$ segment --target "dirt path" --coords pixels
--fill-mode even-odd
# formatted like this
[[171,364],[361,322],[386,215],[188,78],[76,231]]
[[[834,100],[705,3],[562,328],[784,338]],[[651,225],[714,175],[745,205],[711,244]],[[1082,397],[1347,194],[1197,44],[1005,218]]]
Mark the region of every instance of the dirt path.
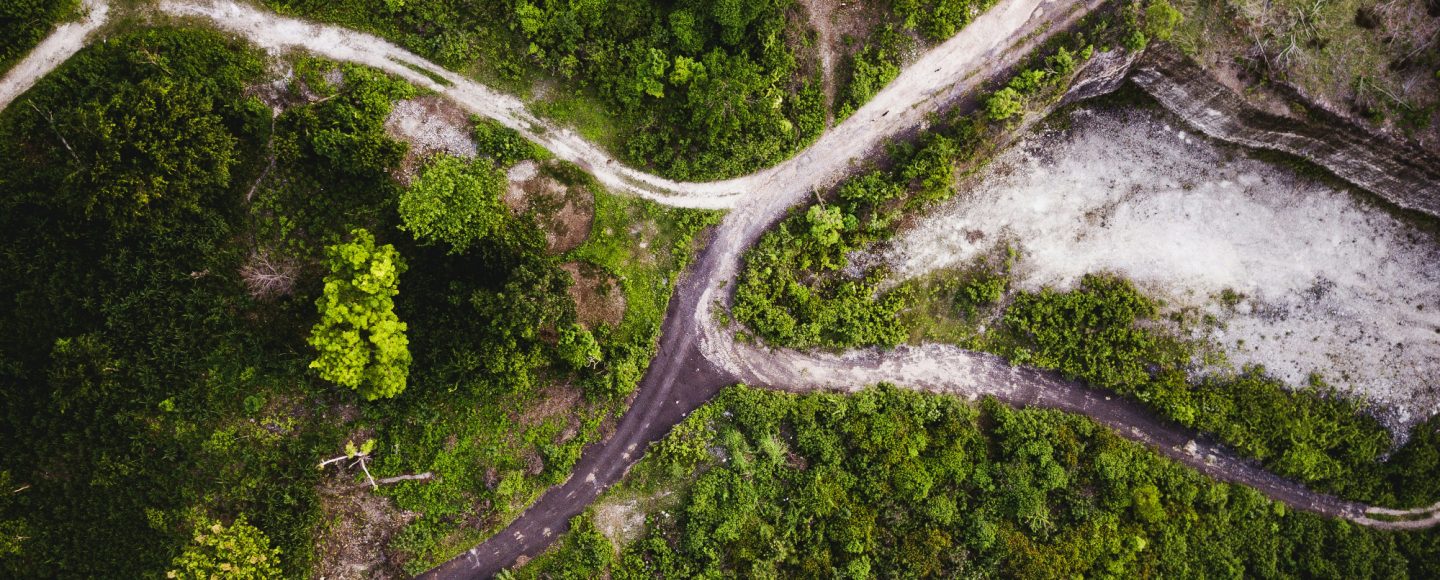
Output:
[[[1002,65],[982,58],[1022,37],[1024,33],[1065,22],[1102,2],[1098,0],[1008,0],[998,4],[954,37],[930,50],[856,113],[821,136],[815,143],[789,160],[747,176],[712,182],[678,182],[628,168],[570,129],[554,125],[531,114],[517,97],[503,94],[428,61],[381,38],[335,26],[311,23],[283,16],[231,0],[161,0],[155,9],[159,13],[229,31],[274,54],[302,50],[335,60],[371,66],[436,92],[473,113],[492,118],[551,150],[558,157],[582,166],[608,187],[673,206],[719,209],[736,208],[752,198],[766,205],[808,195],[810,191],[833,183],[848,173],[852,163],[892,137],[924,126],[927,115],[980,84],[976,81]],[[85,45],[86,35],[103,23],[107,8],[103,0],[87,0],[92,12],[84,27],[64,26],[44,42],[0,83],[0,106],[8,102]]]
[[104,0],[84,0],[81,10],[85,12],[85,16],[81,21],[61,24],[23,59],[0,78],[0,111],[9,105],[14,99],[34,85],[36,81],[67,60],[82,48],[90,34],[106,22],[109,12],[109,4]]
[[333,59],[375,67],[437,92],[471,112],[494,119],[551,150],[558,157],[582,166],[608,187],[674,206],[722,209],[737,208],[753,198],[761,205],[779,205],[835,182],[849,172],[851,164],[888,139],[923,126],[928,115],[974,87],[1001,64],[983,59],[1042,25],[1066,22],[1081,9],[1098,5],[1100,0],[1010,0],[1000,3],[948,41],[930,50],[850,118],[825,133],[811,146],[785,162],[747,176],[715,182],[677,182],[628,168],[571,130],[553,125],[527,112],[523,102],[447,70],[378,37],[333,26],[315,24],[281,16],[229,0],[200,1],[164,0],[159,5],[160,12],[182,18],[193,18],[245,37],[258,46],[276,52],[303,50]]
[[[766,349],[737,342],[709,316],[713,304],[728,305],[743,251],[790,208],[849,173],[853,164],[894,136],[923,127],[928,114],[979,88],[984,80],[1018,62],[1030,50],[1104,1],[1100,0],[1003,0],[952,38],[923,55],[871,101],[794,158],[754,174],[719,182],[679,183],[627,168],[570,130],[550,125],[526,111],[522,102],[446,70],[381,39],[337,27],[306,23],[226,0],[208,2],[167,0],[158,5],[161,13],[200,21],[243,36],[270,51],[306,50],[328,58],[373,66],[435,91],[473,113],[496,119],[594,174],[604,185],[670,205],[731,209],[677,290],[663,326],[659,353],[647,371],[632,406],[611,438],[586,449],[569,481],[549,491],[504,531],[427,574],[431,578],[489,577],[521,556],[538,554],[605,489],[619,480],[654,440],[725,385],[736,382],[796,390],[852,390],[881,381],[972,398],[988,395],[1016,405],[1036,405],[1081,413],[1212,477],[1253,486],[1268,496],[1297,508],[1382,528],[1421,528],[1440,523],[1436,509],[1404,511],[1409,520],[1397,522],[1374,519],[1396,515],[1314,492],[1245,461],[1183,427],[1159,420],[1141,406],[1035,370],[1013,368],[996,357],[940,345],[830,355]],[[7,103],[76,50],[104,18],[103,2],[93,0],[91,28],[59,30],[0,83],[0,106]]]
[[834,19],[836,0],[800,0],[800,4],[804,6],[816,34],[815,42],[819,61],[820,61],[827,114],[827,126],[833,123],[833,108],[837,96],[836,61]]

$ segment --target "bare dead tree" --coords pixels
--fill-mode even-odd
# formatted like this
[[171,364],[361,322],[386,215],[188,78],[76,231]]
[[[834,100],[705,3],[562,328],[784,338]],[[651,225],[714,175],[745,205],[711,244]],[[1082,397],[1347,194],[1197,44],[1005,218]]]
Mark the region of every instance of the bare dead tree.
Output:
[[273,256],[269,251],[258,250],[251,253],[250,257],[240,270],[240,274],[251,295],[258,300],[269,300],[288,294],[292,291],[299,272],[299,267],[291,261]]
[[375,482],[381,485],[385,485],[407,481],[427,481],[435,479],[435,475],[431,472],[425,472],[418,474],[409,474],[379,479]]
[[355,460],[349,466],[353,467],[357,465],[363,470],[373,490],[378,488],[378,484],[368,470],[366,463],[375,445],[375,439],[367,439],[361,446],[356,447],[352,440],[346,442],[346,454],[322,461],[316,468],[323,469],[328,465],[351,459]]
[[46,119],[49,125],[71,157],[78,163],[82,163],[74,150],[60,131],[51,112],[47,109],[43,111],[32,102],[26,101],[31,108]]

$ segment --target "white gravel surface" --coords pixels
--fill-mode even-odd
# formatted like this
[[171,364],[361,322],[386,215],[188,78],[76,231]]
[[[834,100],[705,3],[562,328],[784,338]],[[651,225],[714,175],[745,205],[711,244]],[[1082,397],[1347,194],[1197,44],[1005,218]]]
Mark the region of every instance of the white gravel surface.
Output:
[[[897,239],[883,256],[902,278],[965,262],[1004,239],[1023,249],[1016,280],[1023,289],[1070,288],[1087,272],[1112,271],[1124,276],[1167,302],[1167,310],[1193,306],[1216,317],[1223,324],[1209,333],[1236,365],[1259,364],[1291,385],[1300,386],[1316,371],[1331,383],[1380,404],[1391,423],[1408,424],[1433,414],[1440,399],[1440,246],[1435,237],[1327,185],[1203,140],[1151,113],[1078,110],[1068,131],[1036,133],[997,159],[970,189]],[[1217,297],[1228,288],[1245,296],[1236,308],[1226,308]]]
[[386,127],[396,136],[410,143],[413,152],[423,156],[439,153],[445,153],[456,157],[472,158],[476,156],[476,144],[471,133],[471,128],[462,116],[458,118],[454,115],[437,114],[433,104],[421,99],[409,99],[395,103],[386,122]]

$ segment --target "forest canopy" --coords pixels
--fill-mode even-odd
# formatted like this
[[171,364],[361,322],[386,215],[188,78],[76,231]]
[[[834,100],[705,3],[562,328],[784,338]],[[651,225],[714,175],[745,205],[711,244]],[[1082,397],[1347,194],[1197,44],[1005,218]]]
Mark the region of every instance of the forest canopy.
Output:
[[734,386],[694,413],[659,444],[601,504],[640,505],[645,523],[631,540],[615,542],[597,527],[594,510],[573,520],[571,533],[515,575],[520,578],[611,576],[629,578],[714,576],[867,578],[953,576],[1040,578],[1083,577],[1432,577],[1439,572],[1440,534],[1383,532],[1288,509],[1249,488],[1214,481],[1117,436],[1087,418],[1055,411],[1013,409],[989,399],[973,405],[950,396],[910,392],[885,385],[856,393],[793,395]]

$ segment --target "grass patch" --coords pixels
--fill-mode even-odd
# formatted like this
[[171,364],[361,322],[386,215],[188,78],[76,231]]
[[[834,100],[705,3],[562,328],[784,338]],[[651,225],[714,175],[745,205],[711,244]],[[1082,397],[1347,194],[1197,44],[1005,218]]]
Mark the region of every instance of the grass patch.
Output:
[[624,123],[608,112],[596,99],[581,92],[567,93],[556,89],[555,94],[533,101],[528,106],[538,116],[550,119],[560,125],[572,128],[587,140],[609,151],[616,151],[621,145],[624,132]]

